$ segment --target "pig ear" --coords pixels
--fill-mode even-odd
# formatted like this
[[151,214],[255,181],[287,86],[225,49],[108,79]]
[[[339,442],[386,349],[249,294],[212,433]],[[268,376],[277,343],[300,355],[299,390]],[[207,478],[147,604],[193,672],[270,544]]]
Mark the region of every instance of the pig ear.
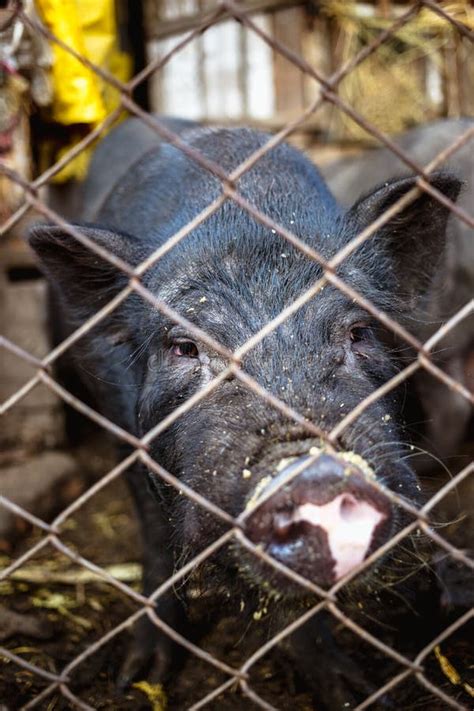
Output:
[[[362,248],[361,252],[366,254],[370,250],[373,257],[373,250],[381,250],[384,257],[388,259],[404,297],[410,302],[426,290],[431,282],[445,246],[447,221],[450,215],[450,210],[426,192],[422,192],[420,196],[383,226]],[[416,177],[409,177],[395,180],[380,187],[370,194],[358,200],[348,213],[348,217],[355,220],[358,231],[369,225],[380,216],[400,198],[416,185]],[[433,174],[429,183],[452,201],[457,200],[462,184],[455,176],[447,173]]]
[[[56,298],[61,304],[65,323],[75,328],[94,315],[118,293],[128,282],[128,276],[115,266],[102,258],[59,226],[41,224],[32,228],[29,234],[30,244],[37,254],[43,269],[53,286]],[[84,382],[94,405],[108,418],[131,432],[137,432],[135,395],[141,375],[139,358],[131,358],[134,350],[132,315],[133,309],[128,308],[130,295],[127,300],[96,326],[84,334],[81,340],[80,363],[81,372],[87,375]],[[92,241],[133,266],[141,259],[140,248],[137,238],[94,226],[73,225],[74,229]],[[83,386],[78,395],[82,400]],[[66,387],[72,385],[66,378]]]
[[[124,272],[94,252],[59,226],[39,224],[30,229],[29,241],[39,258],[44,271],[56,288],[61,299],[71,312],[82,319],[86,318],[103,306],[117,292],[126,285],[127,277]],[[139,260],[136,238],[93,226],[72,225],[72,227],[88,239],[107,250],[132,266]]]

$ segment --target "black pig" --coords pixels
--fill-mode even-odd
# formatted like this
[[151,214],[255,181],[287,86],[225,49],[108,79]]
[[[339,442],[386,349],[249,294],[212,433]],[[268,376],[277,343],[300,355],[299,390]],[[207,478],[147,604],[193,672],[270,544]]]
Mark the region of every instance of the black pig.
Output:
[[[402,458],[400,404],[393,392],[370,406],[340,437],[340,453],[331,453],[303,424],[294,423],[231,375],[151,442],[150,454],[160,465],[235,518],[247,510],[244,532],[277,560],[317,585],[327,587],[350,571],[399,529],[405,519],[382,491],[373,486],[373,478],[414,503],[419,497],[416,476]],[[321,267],[229,199],[143,275],[142,282],[154,294],[229,349],[237,349],[324,275]],[[337,288],[328,285],[245,355],[241,365],[258,383],[326,432],[401,367],[380,324]],[[103,415],[140,437],[225,369],[225,358],[135,294],[76,345],[74,355],[79,372]],[[135,266],[221,194],[220,182],[174,146],[149,139],[128,141],[129,159],[124,154],[123,125],[99,148],[86,184],[83,234]],[[415,185],[412,177],[385,183],[344,211],[336,202],[313,164],[300,152],[284,144],[273,148],[236,182],[239,193],[328,259]],[[338,276],[386,313],[405,324],[430,284],[443,253],[448,210],[424,193],[337,268]],[[138,504],[145,540],[145,593],[150,593],[178,567],[221,535],[227,525],[150,472],[137,469],[128,476]],[[34,227],[30,239],[57,294],[65,321],[74,329],[96,312],[127,284],[127,277],[55,225]],[[213,557],[212,577],[203,575],[203,588],[226,587],[237,600],[267,591],[283,615],[311,593],[234,544]],[[254,130],[193,128],[181,134],[186,143],[229,173],[270,139],[268,135]],[[142,626],[137,645],[125,668],[128,679],[154,650],[158,677],[169,664],[169,645],[166,636],[154,636]],[[171,593],[158,602],[158,615],[181,630],[184,609]],[[461,182],[450,174],[434,174],[431,183],[454,201]],[[304,471],[270,496],[277,482],[290,477],[297,466]],[[370,571],[352,582],[353,587],[372,578]],[[113,162],[114,139],[123,158]],[[373,472],[362,461],[343,453],[352,452],[365,458]],[[259,494],[270,497],[260,506],[254,502]]]

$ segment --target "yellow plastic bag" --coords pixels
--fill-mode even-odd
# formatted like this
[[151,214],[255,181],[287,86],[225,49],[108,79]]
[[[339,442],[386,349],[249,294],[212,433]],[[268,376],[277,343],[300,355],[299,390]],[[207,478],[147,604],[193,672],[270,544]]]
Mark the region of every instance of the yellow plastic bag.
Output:
[[[114,0],[36,0],[39,12],[44,23],[53,34],[67,46],[96,65],[105,69],[121,81],[127,81],[131,74],[132,61],[130,56],[120,50],[118,36]],[[46,154],[54,152],[53,160],[57,160],[72,147],[78,138],[84,136],[84,125],[94,129],[119,104],[120,96],[118,91],[56,42],[52,42],[53,56],[52,78],[53,86],[53,101],[50,113],[51,120],[71,128],[70,143],[58,147],[44,146]],[[91,148],[76,157],[55,176],[55,182],[63,182],[69,179],[83,177],[87,168]],[[75,131],[73,127],[78,125],[82,128]]]

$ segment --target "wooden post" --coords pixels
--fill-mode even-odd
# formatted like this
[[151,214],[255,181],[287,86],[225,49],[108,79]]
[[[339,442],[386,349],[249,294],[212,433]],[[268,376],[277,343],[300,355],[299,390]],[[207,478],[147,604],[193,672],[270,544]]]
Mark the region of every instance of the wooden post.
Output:
[[[277,111],[285,114],[294,113],[303,108],[303,75],[301,70],[280,53],[275,50],[274,55],[274,76],[276,107]],[[302,35],[304,24],[304,11],[300,8],[293,8],[276,12],[273,17],[273,27],[275,39],[296,53],[302,55]]]

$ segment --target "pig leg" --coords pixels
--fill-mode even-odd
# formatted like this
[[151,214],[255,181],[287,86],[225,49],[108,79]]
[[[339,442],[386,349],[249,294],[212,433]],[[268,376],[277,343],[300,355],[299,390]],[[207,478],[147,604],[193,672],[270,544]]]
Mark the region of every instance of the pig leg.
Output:
[[[438,585],[441,590],[440,603],[443,610],[452,610],[457,608],[466,609],[474,606],[474,571],[466,566],[462,563],[451,558],[449,554],[443,552],[437,554],[433,559],[433,563],[436,569]],[[472,557],[473,552],[464,550],[465,554]]]
[[[296,669],[311,691],[318,709],[321,708],[329,710],[342,708],[353,708],[361,699],[357,696],[366,697],[375,691],[376,687],[369,683],[365,677],[365,673],[353,659],[339,648],[331,630],[332,622],[326,615],[319,613],[316,617],[308,622],[291,635],[289,642],[290,655],[294,658]],[[388,699],[384,697],[378,700],[381,708],[393,708]],[[323,665],[320,660],[322,655],[326,661]]]
[[[149,486],[146,472],[142,466],[134,466],[127,474],[128,483],[135,502],[141,525],[141,530],[144,549],[143,564],[143,590],[145,595],[149,595],[173,574],[173,563],[172,550],[169,540],[169,526]],[[145,614],[134,626],[132,643],[118,676],[117,682],[120,689],[125,689],[141,674],[146,675],[151,682],[161,682],[168,672],[178,653],[175,643],[164,633]],[[185,615],[182,605],[171,589],[158,599],[155,610],[159,618],[175,629],[182,625]]]

